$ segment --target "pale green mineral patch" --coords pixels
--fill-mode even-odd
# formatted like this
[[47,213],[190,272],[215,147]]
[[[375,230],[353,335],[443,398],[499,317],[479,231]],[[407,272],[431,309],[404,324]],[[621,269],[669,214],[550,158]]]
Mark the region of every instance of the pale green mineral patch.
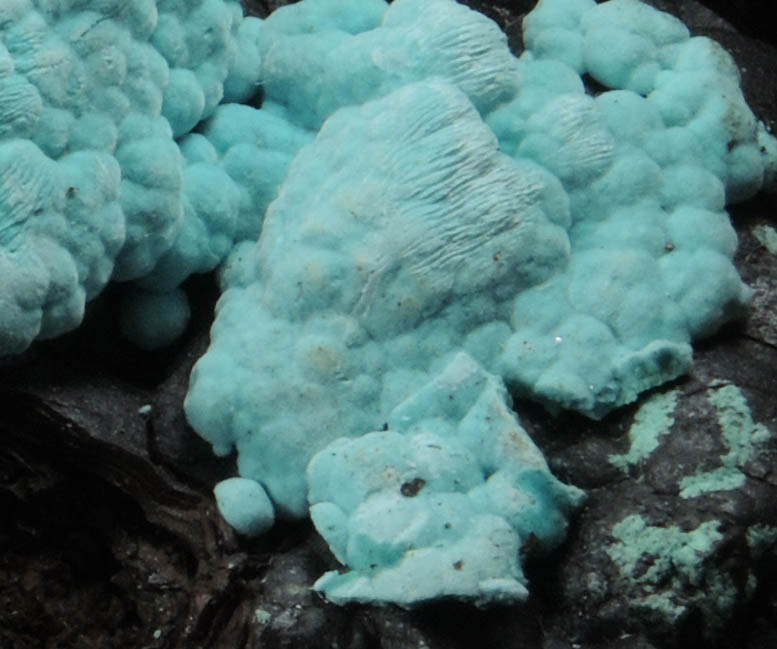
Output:
[[674,422],[673,416],[680,390],[674,389],[669,391],[655,394],[646,400],[636,413],[632,424],[629,430],[630,447],[627,453],[619,455],[615,454],[608,457],[609,462],[624,472],[628,472],[628,468],[646,459],[658,446],[660,437],[669,431]]
[[606,550],[622,577],[632,584],[631,606],[635,610],[647,611],[672,624],[694,606],[699,609],[710,626],[718,626],[724,622],[738,594],[729,575],[714,569],[710,564],[716,545],[723,537],[719,530],[720,522],[716,520],[702,523],[696,529],[685,532],[678,526],[649,526],[641,515],[630,515],[615,525],[611,531],[617,541]]
[[606,584],[601,575],[594,572],[586,574],[586,589],[589,595],[598,601],[604,598],[606,594]]
[[753,571],[748,571],[748,574],[745,589],[745,596],[749,599],[755,592],[757,588],[758,584],[758,580],[756,576],[751,572]]
[[[690,583],[699,583],[703,575],[703,560],[710,555],[715,543],[722,539],[722,535],[718,530],[720,521],[706,521],[693,530],[684,533],[678,526],[661,527],[648,525],[642,516],[634,514],[627,517],[614,526],[612,532],[619,542],[607,549],[608,555],[617,565],[622,575],[638,584],[657,584],[673,573]],[[636,569],[646,557],[650,557],[649,567],[641,572]]]
[[270,622],[272,618],[272,614],[269,612],[261,608],[257,608],[255,611],[255,618],[256,622],[260,625],[264,625]]
[[773,255],[777,256],[777,231],[772,227],[764,224],[753,227],[752,232],[756,239]]
[[717,420],[723,435],[723,440],[730,451],[721,457],[721,466],[711,471],[700,472],[691,476],[687,476],[680,481],[680,495],[684,498],[692,498],[710,492],[736,489],[745,483],[745,475],[742,469],[747,462],[757,451],[759,446],[771,436],[770,430],[763,425],[754,423],[747,401],[739,388],[734,385],[724,385],[710,388],[707,393],[707,398],[715,408]]
[[756,524],[749,527],[746,533],[747,543],[753,558],[758,559],[768,552],[777,550],[777,526],[761,524]]

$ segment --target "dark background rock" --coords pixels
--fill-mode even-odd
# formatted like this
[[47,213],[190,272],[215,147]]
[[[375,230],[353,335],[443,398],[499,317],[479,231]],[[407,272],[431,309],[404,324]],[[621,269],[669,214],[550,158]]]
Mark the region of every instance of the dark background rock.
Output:
[[[681,477],[717,467],[728,448],[709,396],[726,385],[739,386],[756,422],[777,431],[777,259],[754,234],[754,227],[775,224],[777,199],[766,195],[731,209],[741,242],[736,264],[756,294],[749,319],[698,345],[693,372],[667,388],[679,390],[673,424],[653,454],[624,473],[607,459],[626,452],[637,404],[596,423],[571,414],[553,418],[533,404],[517,403],[524,422],[559,476],[588,490],[590,500],[573,525],[567,543],[550,557],[534,557],[527,565],[533,595],[525,606],[479,610],[453,602],[440,602],[409,612],[392,607],[332,606],[308,589],[321,573],[338,565],[309,523],[280,523],[266,537],[250,541],[236,537],[217,515],[210,490],[217,480],[235,473],[234,458],[214,458],[208,446],[187,427],[182,409],[190,368],[205,349],[217,291],[213,278],[194,278],[185,285],[194,306],[193,323],[183,340],[161,354],[142,354],[122,341],[113,319],[119,289],[113,288],[89,306],[86,321],[78,331],[55,341],[36,344],[23,356],[0,363],[0,648],[219,648],[462,649],[476,646],[506,649],[659,649],[692,645],[765,649],[777,646],[777,562],[774,548],[759,554],[747,543],[746,530],[756,523],[777,523],[777,451],[773,437],[742,466],[743,486],[690,499],[679,496]],[[654,0],[651,4],[679,16],[695,33],[708,35],[723,43],[739,63],[749,103],[767,124],[777,125],[777,53],[766,2]],[[652,526],[692,531],[705,521],[720,521],[721,540],[704,556],[701,583],[670,584],[677,572],[667,571],[663,584],[638,582],[652,567],[648,555],[631,576],[621,574],[607,552],[614,544],[613,524],[637,512]],[[501,23],[514,48],[520,48],[520,21],[534,2],[472,0],[471,5]],[[730,616],[714,624],[694,599],[712,588],[715,574],[729,577],[736,598]],[[639,608],[645,597],[658,594],[686,608],[672,624]],[[286,2],[251,0],[249,9],[260,16]]]

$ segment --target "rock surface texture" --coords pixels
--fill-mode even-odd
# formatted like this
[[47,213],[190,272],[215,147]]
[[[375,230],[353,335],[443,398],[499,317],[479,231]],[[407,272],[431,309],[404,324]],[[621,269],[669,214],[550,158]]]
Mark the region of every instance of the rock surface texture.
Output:
[[[472,646],[603,649],[703,646],[765,649],[777,644],[777,412],[775,408],[777,249],[774,194],[729,206],[739,246],[723,210],[724,200],[744,197],[755,181],[740,171],[753,152],[743,133],[760,138],[756,121],[736,120],[723,148],[697,146],[685,161],[682,147],[659,147],[658,117],[689,142],[741,101],[726,83],[699,82],[729,99],[693,115],[668,115],[670,104],[640,98],[655,66],[600,71],[585,42],[616,41],[619,16],[596,6],[600,18],[555,24],[560,14],[540,14],[525,43],[544,55],[515,64],[525,78],[552,53],[576,69],[558,84],[579,98],[555,117],[532,116],[532,107],[560,90],[557,84],[522,96],[508,74],[482,95],[438,74],[423,96],[412,89],[420,80],[401,53],[402,27],[381,43],[392,75],[379,93],[332,108],[327,86],[313,92],[316,108],[291,119],[293,101],[311,107],[310,98],[287,96],[268,78],[264,105],[214,105],[210,122],[187,137],[186,115],[155,109],[174,157],[196,200],[181,203],[175,226],[132,290],[140,294],[159,285],[165,296],[181,282],[191,304],[191,327],[160,353],[140,352],[123,341],[112,315],[127,306],[120,287],[107,286],[112,265],[83,262],[64,280],[34,281],[40,314],[70,313],[73,327],[90,299],[81,328],[1,361],[0,370],[0,644],[16,647],[311,647],[455,649]],[[230,320],[265,322],[236,346],[261,345],[261,354],[245,360],[244,397],[220,396],[218,379],[195,386],[214,412],[234,399],[251,414],[206,436],[218,449],[265,444],[248,435],[253,417],[285,431],[279,419],[295,416],[312,442],[279,471],[246,454],[216,458],[187,425],[183,406],[192,366],[208,347],[214,300],[228,284],[211,340],[224,347]],[[57,175],[79,158],[116,176],[118,152],[68,149],[24,171],[30,145],[3,139],[9,169],[30,174],[51,167],[52,184],[28,195],[52,215],[44,234],[16,226],[0,231],[0,248],[9,260],[23,240],[70,242],[56,224],[74,200],[110,207],[118,224],[125,210],[119,189],[72,195]],[[747,102],[768,127],[777,125],[775,80],[764,73],[777,50],[752,36],[745,14],[719,18],[706,2],[658,0],[652,4],[679,17],[693,33],[714,37],[736,57]],[[445,194],[468,234],[485,227],[483,255],[435,256],[436,216],[424,191],[405,197],[386,179],[392,164],[410,183],[417,175],[409,151],[438,172],[472,165],[471,181]],[[266,535],[252,540],[235,534],[217,513],[211,487],[241,471],[260,480],[282,518],[312,511],[314,524],[282,520]],[[211,278],[185,278],[219,263],[239,234],[246,205],[268,205],[278,194],[259,244],[240,245],[217,286]],[[470,2],[501,25],[515,54],[523,50],[522,20],[535,3]],[[574,133],[590,144],[613,138],[610,160],[591,159],[582,179],[552,150],[574,149]],[[561,292],[578,316],[607,326],[594,348],[557,326],[568,317],[551,295]],[[519,188],[520,228],[504,227],[506,192],[489,205],[477,188],[490,177]],[[260,395],[247,385],[252,371],[270,372],[273,357],[288,385],[304,387],[311,409],[291,408],[295,397],[275,383]],[[326,572],[320,586],[335,601],[416,602],[445,595],[498,604],[482,610],[448,598],[408,611],[392,606],[338,606],[310,588]],[[645,286],[633,309],[597,311],[592,287],[612,276],[620,305],[629,301],[627,288]],[[368,65],[353,45],[377,18],[338,17],[350,66]],[[502,240],[520,244],[507,255],[534,250],[543,262],[516,277],[502,272]],[[375,208],[379,201],[428,225],[423,237],[403,222],[394,230]],[[273,163],[279,175],[251,183],[240,169],[247,157]],[[552,345],[505,362],[511,336],[534,344],[549,335]],[[161,58],[182,78],[213,79],[192,60]],[[747,318],[694,345],[692,366],[689,343],[747,308]],[[119,261],[126,234],[94,233]],[[253,32],[228,31],[244,51],[263,52]],[[481,534],[506,540],[501,552],[470,550]],[[0,83],[20,83],[20,56],[4,69],[0,51]],[[402,592],[403,571],[426,580],[419,596]],[[701,92],[690,75],[660,79],[690,94]],[[442,592],[429,584],[451,573],[467,589]],[[360,165],[372,171],[358,193],[345,182]],[[173,34],[180,2],[158,3]],[[279,44],[275,53],[279,80],[294,61]],[[630,208],[611,209],[589,187],[598,188]],[[405,106],[405,125],[387,119],[391,104]],[[454,115],[461,132],[434,123],[434,115]],[[399,307],[391,300],[410,286],[417,300]],[[231,88],[236,93],[250,73],[236,65]],[[411,148],[402,135],[416,114],[419,125]],[[290,250],[305,251],[308,265],[289,267]],[[599,417],[563,411],[551,416],[537,400]],[[247,6],[263,18],[282,1]],[[637,254],[642,273],[616,272]],[[418,21],[418,39],[445,27]],[[601,239],[619,244],[586,261]],[[31,206],[6,191],[2,200],[20,210]],[[316,160],[330,160],[340,177],[316,169]],[[670,266],[697,265],[691,282]],[[5,337],[2,344],[26,348],[31,338]],[[363,239],[331,236],[359,225]],[[302,49],[312,57],[326,70],[327,52]],[[139,17],[131,38],[149,43]],[[309,182],[283,180],[297,166]],[[638,223],[618,219],[636,210],[647,217]],[[505,120],[508,110],[524,110],[523,122]],[[474,208],[494,221],[465,221]],[[690,42],[671,20],[670,38]],[[374,580],[372,559],[390,567]],[[316,212],[327,215],[327,231],[316,228]],[[109,132],[83,124],[82,137]],[[608,95],[605,82],[632,89]],[[566,7],[590,10],[593,3],[567,2]],[[461,274],[447,285],[440,269]],[[275,15],[279,33],[294,26]],[[544,314],[540,322],[520,317],[529,311]],[[60,34],[85,24],[63,21]],[[348,405],[339,412],[327,405],[333,398]],[[638,367],[644,380],[623,382]],[[196,231],[213,232],[204,248]],[[380,317],[390,305],[403,317]],[[613,117],[626,105],[627,125]],[[7,5],[24,16],[28,3]],[[250,125],[243,141],[235,124]],[[667,169],[686,169],[674,182]],[[578,126],[565,131],[564,115]]]

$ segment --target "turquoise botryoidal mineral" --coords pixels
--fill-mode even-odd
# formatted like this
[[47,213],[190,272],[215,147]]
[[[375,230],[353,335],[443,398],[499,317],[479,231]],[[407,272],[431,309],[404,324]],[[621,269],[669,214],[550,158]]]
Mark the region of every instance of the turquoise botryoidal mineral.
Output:
[[[222,454],[237,448],[240,474],[261,483],[281,516],[311,516],[349,573],[325,575],[316,586],[334,601],[419,602],[450,595],[481,603],[523,599],[527,586],[513,552],[525,545],[551,548],[560,541],[581,493],[556,481],[512,414],[502,380],[523,396],[598,417],[690,368],[692,338],[707,335],[744,309],[750,295],[731,262],[737,239],[723,207],[775,180],[775,143],[744,104],[732,60],[709,39],[691,38],[681,22],[632,0],[543,0],[524,23],[527,51],[514,58],[494,23],[449,0],[359,4],[303,1],[265,20],[259,38],[266,112],[311,137],[291,161],[255,245],[241,244],[227,263],[211,346],[194,371],[185,409],[191,423]],[[609,66],[595,55],[598,38],[616,36],[626,56]],[[580,78],[586,73],[614,89],[589,97]],[[482,459],[500,447],[505,466]],[[516,447],[502,446],[496,429],[508,432]],[[498,417],[484,413],[484,393]]]
[[[495,23],[451,0],[303,0],[263,20],[243,19],[237,1],[105,0],[79,11],[36,0],[16,0],[0,9],[0,277],[0,354],[13,353],[78,325],[85,305],[112,279],[137,282],[125,312],[125,330],[153,347],[179,332],[187,311],[176,288],[188,275],[222,266],[223,289],[209,350],[194,370],[185,409],[192,425],[222,454],[238,449],[241,478],[216,490],[226,516],[244,533],[259,533],[278,516],[304,517],[311,506],[315,524],[351,573],[324,576],[318,586],[335,601],[395,601],[405,606],[447,595],[482,603],[525,599],[527,590],[517,555],[519,547],[551,548],[560,541],[582,493],[556,480],[514,416],[506,388],[554,408],[600,417],[691,367],[691,342],[744,311],[750,294],[731,263],[736,241],[724,204],[751,196],[777,175],[777,144],[745,105],[731,58],[709,38],[691,38],[682,23],[635,0],[542,0],[524,22],[525,53],[515,58]],[[426,567],[424,589],[405,588],[420,564]],[[241,105],[262,83],[263,108]],[[584,74],[611,90],[587,95]],[[173,303],[175,311],[156,332],[153,319]],[[619,56],[600,56],[602,41],[617,48]]]
[[[255,89],[257,72],[236,63],[251,52],[257,19],[244,19],[238,0],[194,0],[186,3],[150,0],[104,0],[88,2],[49,2],[42,0],[4,0],[0,5],[0,274],[0,356],[23,351],[36,338],[52,338],[80,325],[86,302],[94,298],[111,279],[128,280],[146,276],[179,237],[184,223],[198,216],[190,178],[198,174],[182,155],[175,137],[185,135],[200,121],[210,116],[222,99],[243,100]],[[218,219],[221,213],[217,211],[185,229],[188,236],[196,229],[199,260],[192,270],[212,269],[232,246],[236,217]],[[234,194],[238,191],[215,157],[209,160],[206,184],[214,195]]]

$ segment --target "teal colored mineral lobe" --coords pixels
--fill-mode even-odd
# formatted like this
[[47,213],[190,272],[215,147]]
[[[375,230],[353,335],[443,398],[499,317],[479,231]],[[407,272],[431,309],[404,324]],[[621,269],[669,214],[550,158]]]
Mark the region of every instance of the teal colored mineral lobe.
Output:
[[[256,264],[248,285],[231,287],[222,299],[219,317],[212,330],[213,350],[198,363],[187,403],[188,418],[201,430],[217,431],[225,404],[222,374],[209,364],[225,362],[218,346],[239,320],[254,323],[242,333],[244,349],[227,384],[252,391],[252,407],[241,410],[223,438],[208,436],[218,450],[226,452],[237,442],[242,476],[260,476],[280,510],[295,517],[307,515],[305,466],[309,458],[298,449],[317,449],[349,430],[367,432],[379,428],[395,405],[424,385],[449,352],[490,331],[497,313],[507,316],[511,304],[491,293],[504,288],[505,297],[543,280],[566,263],[568,249],[563,230],[546,216],[546,195],[558,186],[544,187],[545,172],[534,163],[518,162],[499,152],[497,142],[464,94],[449,84],[433,81],[406,85],[382,99],[339,111],[325,123],[314,144],[302,150],[289,169],[289,180],[265,219],[259,247],[247,253]],[[342,178],[360,177],[358,192]]]
[[274,524],[274,509],[266,493],[258,483],[249,479],[238,477],[234,477],[219,482],[214,489],[214,493],[218,507],[224,519],[236,530],[240,533],[249,536],[256,536],[267,532]]
[[434,378],[389,413],[387,429],[359,437],[337,439],[315,455],[308,467],[311,513],[314,523],[335,554],[352,571],[327,573],[314,585],[333,602],[362,601],[391,602],[405,606],[434,598],[456,596],[480,603],[524,599],[527,585],[518,558],[524,542],[532,536],[534,545],[550,549],[564,539],[567,515],[584,500],[582,491],[558,482],[549,472],[545,461],[509,408],[510,400],[500,379],[486,373],[471,357],[459,352]]
[[162,293],[145,291],[134,287],[126,296],[121,309],[119,322],[122,334],[135,343],[140,349],[154,350],[168,345],[179,338],[189,322],[190,310],[188,300],[184,292],[180,289]]
[[[243,56],[255,55],[257,19],[243,19],[239,0],[105,0],[82,2],[51,2],[47,0],[3,0],[0,4],[0,288],[0,355],[21,352],[36,338],[51,338],[76,327],[82,319],[85,303],[95,297],[111,279],[126,280],[146,276],[181,235],[189,243],[196,225],[183,228],[184,221],[213,207],[197,237],[218,240],[199,243],[198,251],[207,258],[192,267],[215,266],[233,245],[217,239],[240,232],[230,221],[236,221],[237,200],[197,207],[201,196],[193,192],[199,171],[190,169],[174,138],[183,135],[212,114],[223,98],[244,99],[256,88],[257,70],[246,69]],[[238,192],[228,175],[213,165],[207,185],[210,192],[227,197]]]
[[[210,348],[194,369],[186,405],[187,419],[223,455],[237,448],[240,474],[263,486],[280,516],[303,517],[311,509],[316,526],[351,572],[325,575],[316,586],[334,601],[394,601],[407,606],[448,594],[481,603],[525,598],[525,579],[509,556],[533,538],[549,549],[563,538],[567,515],[581,500],[579,492],[555,481],[544,463],[493,465],[472,450],[472,440],[480,440],[487,456],[492,426],[464,381],[451,381],[447,401],[434,391],[460,363],[491,381],[490,398],[527,459],[538,454],[512,417],[501,379],[521,395],[597,417],[689,369],[692,338],[709,334],[744,310],[750,295],[731,262],[737,240],[723,206],[774,182],[777,159],[773,140],[745,105],[732,59],[708,38],[691,38],[683,24],[634,0],[542,0],[523,25],[527,50],[516,59],[495,24],[451,0],[347,2],[304,0],[267,18],[253,41],[261,60],[264,107],[227,121],[236,132],[258,112],[283,124],[281,141],[266,144],[261,126],[246,139],[288,156],[277,190],[262,184],[260,172],[239,175],[239,162],[227,171],[245,193],[259,182],[270,201],[256,245],[241,243],[226,264]],[[584,91],[584,73],[613,89],[592,97]],[[235,143],[224,129],[218,153],[227,157]],[[601,58],[601,42],[612,43],[623,56]],[[423,394],[439,412],[416,408]]]

